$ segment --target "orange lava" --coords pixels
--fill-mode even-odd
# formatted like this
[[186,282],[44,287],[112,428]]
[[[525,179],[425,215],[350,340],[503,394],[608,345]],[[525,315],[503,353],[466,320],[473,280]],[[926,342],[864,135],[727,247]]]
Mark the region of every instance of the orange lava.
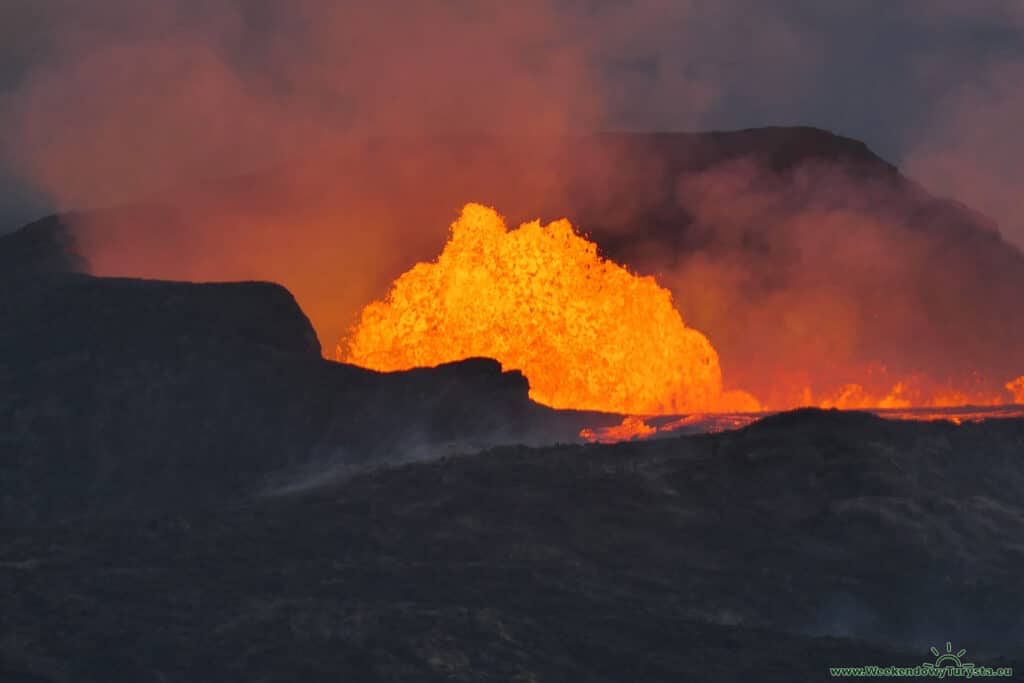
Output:
[[[982,392],[970,392],[949,388],[926,391],[905,380],[896,383],[885,393],[873,394],[859,384],[851,383],[843,386],[826,396],[810,399],[810,392],[806,391],[804,405],[825,408],[835,408],[852,410],[901,409],[912,408],[942,408],[964,406],[984,407],[1005,405],[1009,403],[1005,396]],[[1006,385],[1012,394],[1011,384]],[[786,408],[795,406],[782,406]]]
[[[510,231],[495,209],[468,203],[451,227],[448,241],[435,262],[418,264],[397,279],[383,301],[372,302],[363,309],[360,321],[337,346],[337,360],[381,371],[397,371],[483,356],[497,359],[506,370],[519,370],[529,379],[531,399],[554,408],[601,411],[626,415],[620,424],[581,431],[581,439],[612,443],[688,428],[719,430],[748,424],[760,411],[781,411],[803,406],[874,411],[902,419],[947,419],[959,423],[987,414],[985,408],[1024,403],[1024,375],[1004,385],[1008,395],[942,388],[922,378],[893,379],[889,391],[874,391],[852,382],[822,394],[794,386],[785,405],[763,405],[746,391],[724,391],[718,354],[704,334],[685,325],[666,288],[598,255],[596,245],[582,236],[565,219],[543,225],[537,220]],[[654,422],[651,417],[682,416],[672,421]],[[867,378],[871,372],[851,372],[851,376]],[[957,407],[972,407],[964,411],[947,411]],[[888,383],[872,382],[875,389]]]
[[1023,375],[1006,384],[1006,388],[1014,397],[1014,403],[1024,405],[1024,375]]
[[351,334],[338,345],[337,360],[381,371],[394,371],[481,356],[496,358],[504,368],[520,370],[529,379],[531,399],[551,407],[643,415],[758,410],[758,402],[745,392],[724,391],[718,355],[705,335],[685,325],[668,292],[651,277],[641,277],[598,255],[596,245],[575,232],[567,219],[543,225],[537,220],[510,231],[495,210],[478,204],[467,204],[451,228],[449,240],[435,262],[418,264],[395,280],[385,300],[368,304]]
[[698,413],[677,418],[661,424],[652,425],[640,417],[634,416],[627,416],[618,424],[606,427],[589,428],[581,430],[579,437],[592,443],[614,443],[648,438],[657,434],[665,434],[687,429],[703,433],[717,432],[741,428],[760,418],[761,414],[751,413],[732,413],[702,414]]
[[581,430],[580,437],[589,442],[606,443],[613,443],[648,437],[653,435],[659,430],[650,426],[641,418],[634,416],[626,416],[620,424],[607,427]]

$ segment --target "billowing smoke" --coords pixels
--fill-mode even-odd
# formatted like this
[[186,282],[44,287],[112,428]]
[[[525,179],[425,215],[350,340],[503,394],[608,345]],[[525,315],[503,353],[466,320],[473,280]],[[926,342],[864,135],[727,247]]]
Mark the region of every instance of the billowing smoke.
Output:
[[569,124],[588,126],[595,110],[581,48],[560,38],[564,28],[543,1],[508,3],[405,2],[341,3],[301,0],[282,7],[275,3],[174,1],[143,8],[126,0],[108,0],[85,8],[69,3],[56,7],[55,48],[7,99],[8,122],[17,135],[7,137],[6,154],[66,205],[77,207],[136,200],[148,193],[184,187],[282,161],[314,157],[320,160],[372,135],[411,136],[514,131],[524,135],[564,131]]
[[[907,172],[937,192],[956,197],[972,206],[981,207],[996,220],[1005,236],[1017,245],[1024,245],[1024,218],[1021,214],[1019,198],[1024,181],[1021,160],[1024,156],[1024,144],[1020,132],[1021,122],[1024,118],[1024,56],[1018,60],[992,61],[981,74],[954,88],[943,100],[936,119],[916,137],[905,161]],[[1024,42],[1024,26],[1020,35]]]
[[[77,209],[142,203],[142,211],[117,210],[78,217],[79,243],[96,273],[200,280],[273,279],[289,285],[316,323],[328,349],[360,305],[378,294],[393,273],[436,248],[456,204],[437,190],[462,186],[483,170],[444,138],[516,133],[508,146],[537,169],[522,188],[508,187],[510,196],[539,196],[548,192],[556,146],[537,140],[593,127],[600,108],[583,45],[573,41],[565,20],[542,0],[512,3],[414,2],[342,3],[302,0],[292,3],[176,0],[143,7],[127,0],[107,0],[87,6],[69,2],[42,4],[36,9],[49,29],[39,36],[44,54],[0,103],[5,134],[0,155],[21,177],[43,189],[60,208]],[[490,163],[501,168],[501,152]]]
[[[738,78],[734,63],[704,63],[705,50],[737,31],[748,37],[734,57],[757,67],[765,96],[803,61],[784,22],[737,5],[713,7],[645,0],[626,4],[528,0],[524,2],[336,2],[301,0],[284,4],[254,0],[171,0],[152,7],[121,0],[83,4],[56,0],[11,13],[6,30],[30,37],[36,57],[0,101],[4,135],[0,159],[66,210],[144,203],[144,212],[122,210],[78,217],[79,243],[97,273],[200,280],[271,279],[286,283],[312,317],[329,352],[363,303],[381,295],[394,275],[435,253],[457,208],[472,199],[503,207],[512,221],[567,215],[566,178],[573,173],[610,168],[601,158],[573,159],[565,136],[619,126],[696,127]],[[784,60],[764,60],[784,42],[791,46]]]
[[[263,0],[168,0],[144,6],[125,0],[102,0],[84,5],[66,0],[44,0],[28,8],[4,7],[0,39],[24,64],[0,103],[6,133],[0,157],[21,176],[41,186],[62,209],[109,205],[185,188],[274,162],[325,161],[379,136],[423,137],[511,132],[519,136],[512,148],[536,154],[534,168],[546,173],[552,145],[531,143],[528,138],[609,128],[688,129],[703,126],[710,111],[748,80],[757,84],[745,94],[762,102],[779,102],[812,69],[815,41],[785,18],[749,2],[703,4],[646,0],[621,3],[567,0],[374,2],[301,0],[284,4]],[[411,155],[405,168],[440,186],[450,171],[433,163],[451,154]],[[727,60],[706,56],[740,35]],[[351,178],[324,178],[341,186]]]
[[[867,175],[855,164],[809,159],[780,174],[748,158],[738,158],[681,177],[675,185],[675,202],[688,219],[676,249],[644,248],[643,243],[631,245],[636,255],[626,261],[658,273],[684,305],[688,322],[709,335],[720,354],[725,371],[772,408],[812,403],[849,407],[980,404],[1010,399],[1003,386],[1024,369],[1024,354],[1013,341],[1024,336],[1024,318],[1014,306],[1015,291],[1024,285],[1024,255],[1002,239],[986,219],[957,205],[934,200],[879,163],[870,163]],[[654,234],[652,242],[664,246],[664,235]]]
[[[855,168],[826,154],[806,160],[730,152],[723,138],[714,153],[688,139],[600,140],[581,136],[599,129],[688,129],[745,123],[803,122],[792,118],[843,57],[817,30],[828,22],[858,26],[853,10],[817,11],[819,3],[697,3],[648,0],[626,3],[557,1],[485,2],[169,1],[156,6],[113,0],[88,4],[54,0],[2,23],[5,31],[29,36],[38,56],[0,100],[3,162],[65,209],[114,207],[75,218],[79,244],[96,273],[201,280],[271,279],[289,286],[311,318],[329,355],[367,302],[381,297],[401,271],[436,254],[459,207],[472,200],[500,207],[511,222],[568,217],[618,261],[670,287],[685,322],[711,339],[730,384],[748,389],[767,406],[823,401],[917,403],[952,397],[973,402],[1008,395],[1005,384],[1024,372],[1018,297],[1022,259],[981,216],[937,205],[878,162]],[[994,56],[980,81],[921,50],[913,64],[892,64],[890,71],[917,73],[945,105],[923,122],[902,122],[904,159],[929,187],[976,203],[999,219],[1007,238],[1020,239],[1013,202],[1018,63],[1013,53]],[[911,3],[899,22],[925,24],[959,14],[960,3]],[[1021,29],[1003,4],[992,0],[971,16]],[[720,115],[740,101],[748,116]]]

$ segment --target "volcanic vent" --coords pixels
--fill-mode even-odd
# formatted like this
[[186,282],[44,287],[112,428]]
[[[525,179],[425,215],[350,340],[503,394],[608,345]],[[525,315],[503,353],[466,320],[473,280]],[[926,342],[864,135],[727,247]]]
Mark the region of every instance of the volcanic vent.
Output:
[[499,360],[504,368],[520,370],[529,380],[533,400],[552,407],[647,415],[759,410],[758,402],[746,392],[724,390],[718,354],[703,333],[687,327],[672,301],[672,295],[651,277],[640,277],[597,254],[597,245],[578,234],[566,219],[543,225],[537,220],[510,231],[496,210],[477,204],[467,204],[451,227],[449,239],[437,261],[418,264],[395,281],[385,300],[368,304],[352,334],[337,346],[337,360],[383,371],[394,371],[485,355]]
[[[810,405],[890,411],[895,417],[959,419],[952,413],[910,413],[906,409],[966,406],[1000,406],[1024,398],[1024,376],[1005,385],[1011,400],[999,395],[919,389],[931,383],[925,378],[898,379],[890,392],[872,396],[857,384],[844,384],[825,397],[804,389],[802,401],[766,406],[745,390],[725,390],[718,354],[707,336],[685,324],[670,293],[649,276],[642,277],[598,254],[597,245],[577,232],[565,218],[546,225],[534,220],[510,231],[495,209],[468,203],[451,227],[447,244],[434,262],[418,264],[395,280],[385,298],[365,306],[358,323],[336,348],[337,360],[381,371],[397,371],[483,356],[497,359],[506,370],[519,370],[529,379],[531,399],[554,408],[602,411],[637,416],[751,413]],[[676,429],[675,421],[655,428],[637,418],[627,418],[615,433],[594,437],[614,440]]]

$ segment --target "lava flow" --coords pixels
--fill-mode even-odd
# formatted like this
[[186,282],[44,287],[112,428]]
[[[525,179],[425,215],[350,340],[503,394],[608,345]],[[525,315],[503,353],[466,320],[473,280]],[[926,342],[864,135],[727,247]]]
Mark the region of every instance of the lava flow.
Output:
[[[506,370],[520,370],[529,380],[531,399],[554,408],[599,411],[626,415],[621,425],[581,431],[581,438],[593,441],[624,441],[706,424],[739,426],[756,418],[755,413],[805,407],[871,410],[903,419],[976,420],[978,407],[1024,403],[1024,375],[1004,386],[1012,399],[995,394],[939,389],[921,377],[896,381],[888,393],[872,394],[859,384],[844,384],[828,394],[813,395],[808,388],[793,393],[800,398],[784,405],[763,405],[746,391],[724,390],[718,354],[706,336],[685,325],[669,293],[651,277],[642,277],[597,254],[597,245],[577,233],[566,219],[543,225],[537,220],[510,231],[495,209],[468,203],[452,226],[447,244],[435,262],[418,264],[398,278],[383,301],[376,301],[363,308],[360,321],[336,349],[337,360],[381,371],[396,371],[483,356],[497,359]],[[652,426],[651,416],[687,416]],[[962,415],[944,409],[959,406],[973,407]]]
[[494,209],[468,203],[451,229],[449,241],[435,263],[420,263],[398,278],[385,300],[368,304],[354,332],[338,346],[338,360],[382,371],[394,371],[481,356],[496,358],[504,368],[520,370],[529,379],[531,399],[551,407],[646,415],[759,410],[759,405],[748,393],[723,390],[718,355],[705,335],[685,325],[668,292],[651,277],[641,277],[598,255],[596,245],[577,234],[566,219],[543,226],[537,220],[510,231]]

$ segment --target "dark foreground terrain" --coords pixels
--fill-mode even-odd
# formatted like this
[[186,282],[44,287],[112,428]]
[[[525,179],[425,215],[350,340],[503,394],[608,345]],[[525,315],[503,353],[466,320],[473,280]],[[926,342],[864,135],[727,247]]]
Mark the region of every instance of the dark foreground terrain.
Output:
[[528,401],[526,381],[485,358],[389,376],[324,361],[311,325],[286,289],[267,283],[201,284],[97,278],[75,273],[69,250],[54,250],[54,226],[45,222],[0,240],[0,356],[0,682],[424,681],[829,681],[829,666],[920,665],[948,641],[979,666],[1024,665],[1024,420],[992,420],[979,424],[897,422],[857,413],[802,411],[770,417],[738,431],[611,446],[571,444],[579,428],[618,418],[551,411]]
[[307,681],[435,680],[552,681],[828,681],[829,666],[916,664],[933,660],[926,650],[948,640],[985,666],[1024,664],[1024,597],[1020,568],[1024,562],[1024,469],[1024,421],[997,421],[967,426],[890,422],[866,415],[811,411],[777,416],[736,432],[613,446],[511,448],[360,474],[347,481],[203,507],[183,498],[176,510],[6,529],[0,552],[0,679],[15,681]]
[[[826,680],[829,666],[921,664],[930,646],[950,640],[986,666],[1020,661],[1024,636],[1024,420],[999,420],[961,426],[889,421],[865,414],[809,411],[773,416],[739,431],[605,447],[566,443],[596,416],[551,411],[529,402],[524,378],[482,358],[431,370],[383,375],[321,360],[313,330],[286,290],[266,283],[199,285],[38,273],[8,277],[0,316],[0,681],[339,681],[406,680],[785,681]],[[563,445],[492,447],[519,440]]]
[[176,507],[185,498],[192,504],[215,502],[276,486],[280,478],[320,477],[323,472],[477,450],[496,444],[572,441],[583,425],[616,417],[554,411],[530,402],[526,378],[488,359],[473,359],[436,368],[387,375],[323,360],[314,330],[287,290],[271,283],[199,284],[90,277],[76,274],[50,273],[0,278],[0,524],[41,524],[84,516]]

